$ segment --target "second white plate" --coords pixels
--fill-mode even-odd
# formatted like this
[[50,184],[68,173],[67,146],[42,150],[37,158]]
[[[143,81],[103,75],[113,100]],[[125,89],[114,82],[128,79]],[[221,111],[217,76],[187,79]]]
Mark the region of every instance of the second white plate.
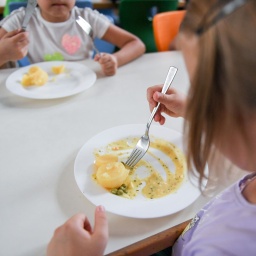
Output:
[[[28,98],[37,99],[52,99],[65,97],[77,94],[91,87],[95,83],[96,79],[96,74],[90,69],[84,65],[75,62],[59,61],[52,61],[46,62],[38,63],[21,68],[15,71],[7,78],[6,82],[6,86],[8,90],[14,94],[24,97]],[[49,82],[42,86],[36,86],[26,87],[22,86],[21,81],[23,75],[28,72],[29,68],[33,66],[37,66],[41,68],[48,73],[49,77]],[[59,66],[64,64],[66,71],[64,74],[54,75],[51,71],[52,66]]]

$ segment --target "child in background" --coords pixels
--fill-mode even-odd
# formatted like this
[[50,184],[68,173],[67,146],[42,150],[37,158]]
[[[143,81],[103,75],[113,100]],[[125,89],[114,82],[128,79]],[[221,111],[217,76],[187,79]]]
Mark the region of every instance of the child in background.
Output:
[[[99,62],[105,75],[114,75],[118,67],[127,63],[142,55],[145,51],[145,46],[137,37],[111,23],[107,17],[94,10],[89,8],[81,9],[75,6],[75,0],[38,0],[38,5],[27,27],[30,42],[28,50],[28,57],[31,63],[54,60],[77,61],[92,57],[92,40],[80,27],[76,22],[76,18],[79,16],[83,17],[92,27],[93,31],[93,36],[105,40],[119,48],[120,50],[112,54],[102,53],[100,56],[96,55],[95,60]],[[25,14],[25,8],[20,8],[7,17],[5,19],[0,30],[0,39],[7,33],[14,30],[20,28]]]
[[[207,161],[213,157],[218,150],[236,166],[251,173],[225,190],[218,196],[209,202],[193,219],[173,247],[172,256],[206,256],[238,255],[255,256],[256,250],[256,126],[256,38],[255,33],[256,21],[255,17],[256,9],[256,0],[191,0],[188,6],[186,15],[181,27],[178,39],[179,46],[183,54],[190,78],[191,84],[187,98],[174,89],[169,89],[166,95],[161,94],[162,86],[155,86],[148,89],[147,95],[151,111],[160,101],[160,108],[154,120],[164,125],[165,119],[162,113],[175,117],[182,116],[187,120],[185,130],[188,140],[188,162],[191,167],[192,163],[202,179]],[[48,256],[102,256],[107,242],[108,234],[106,215],[102,206],[97,206],[95,214],[95,226],[93,230],[84,214],[75,215],[56,231],[48,247]]]

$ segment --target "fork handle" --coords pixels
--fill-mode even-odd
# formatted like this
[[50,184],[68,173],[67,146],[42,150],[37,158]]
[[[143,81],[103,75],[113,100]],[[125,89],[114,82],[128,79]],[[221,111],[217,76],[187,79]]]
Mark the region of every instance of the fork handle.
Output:
[[[96,54],[101,55],[100,51],[99,51],[95,45],[95,44],[92,40],[93,49],[95,50]],[[93,41],[93,38],[92,39]]]
[[[171,66],[169,69],[168,73],[166,78],[161,92],[165,95],[170,86],[178,70],[176,67]],[[160,105],[159,101],[157,105],[152,111],[146,127],[145,135],[149,136],[148,135],[148,132],[153,119]]]

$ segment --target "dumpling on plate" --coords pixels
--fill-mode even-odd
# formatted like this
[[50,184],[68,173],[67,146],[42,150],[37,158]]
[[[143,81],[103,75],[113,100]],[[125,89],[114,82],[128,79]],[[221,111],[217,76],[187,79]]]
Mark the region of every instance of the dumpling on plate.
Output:
[[21,83],[24,86],[31,86],[36,85],[41,86],[47,83],[48,81],[48,74],[44,70],[37,66],[32,66],[28,71],[28,73],[24,74],[22,78]]
[[110,162],[103,164],[97,169],[96,174],[96,178],[98,183],[105,188],[111,189],[120,187],[124,183],[127,178],[129,174],[129,170],[125,168],[125,166],[120,162]]

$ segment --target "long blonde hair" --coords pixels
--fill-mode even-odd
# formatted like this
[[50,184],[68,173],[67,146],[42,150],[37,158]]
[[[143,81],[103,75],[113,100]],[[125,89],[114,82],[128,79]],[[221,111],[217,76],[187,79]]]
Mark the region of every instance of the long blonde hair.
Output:
[[[244,122],[251,111],[256,111],[256,1],[248,1],[231,14],[223,18],[200,35],[198,35],[198,63],[189,92],[186,116],[187,122],[185,129],[188,140],[188,162],[191,167],[192,164],[200,175],[201,181],[204,176],[204,172],[207,162],[214,154],[215,150],[213,144],[221,144],[225,135],[231,127],[236,127],[244,135],[245,139],[249,142],[244,131]],[[187,13],[181,26],[181,33],[196,35],[196,32],[205,16],[205,22],[212,18],[209,9],[214,5],[220,3],[219,10],[223,7],[223,3],[231,1],[201,0],[191,0],[187,8]]]

